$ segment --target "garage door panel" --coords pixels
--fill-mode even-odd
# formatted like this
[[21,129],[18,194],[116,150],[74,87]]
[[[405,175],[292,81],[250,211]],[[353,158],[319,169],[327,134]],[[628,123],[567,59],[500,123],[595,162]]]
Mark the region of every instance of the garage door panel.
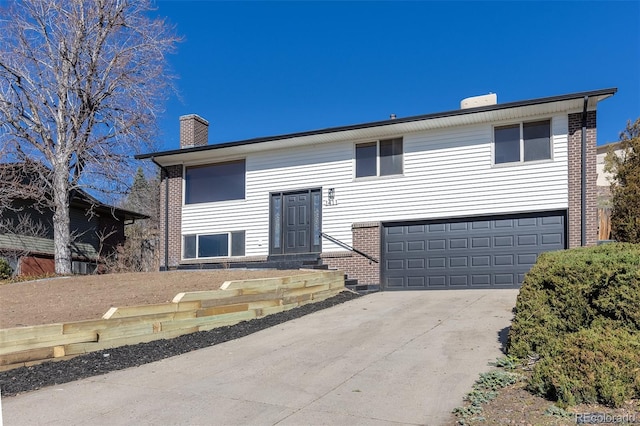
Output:
[[420,287],[424,288],[425,286],[426,277],[422,276],[409,276],[407,280],[407,286],[415,288],[416,287]]
[[453,257],[449,257],[449,267],[452,268],[467,268],[468,266],[468,260],[466,256],[463,257],[457,256]]
[[386,260],[385,264],[387,269],[393,271],[393,270],[397,270],[401,271],[404,270],[404,260],[399,259],[401,260]]
[[450,275],[450,279],[449,283],[451,287],[466,287],[469,285],[469,281],[467,275]]
[[434,251],[441,250],[445,250],[446,248],[446,240],[442,239],[438,239],[436,240],[431,240],[427,241],[427,244],[428,250]]
[[463,231],[467,231],[468,230],[468,226],[469,224],[465,222],[460,222],[462,223],[453,223],[449,224],[449,232]]
[[471,282],[472,286],[487,286],[491,284],[491,275],[489,274],[472,274],[472,278]]
[[421,252],[425,250],[425,242],[424,240],[420,240],[418,241],[408,241],[407,244],[407,251],[417,251]]
[[557,216],[548,216],[540,218],[540,221],[542,225],[564,225],[563,217]]
[[494,284],[497,286],[505,286],[510,287],[516,284],[517,284],[517,274],[495,274],[494,277]]
[[440,268],[446,268],[446,258],[442,257],[438,258],[429,258],[427,259],[428,267],[429,269],[434,270]]
[[475,237],[471,239],[471,247],[476,249],[489,248],[491,247],[491,239],[488,235],[487,237]]
[[506,219],[504,220],[495,220],[494,224],[494,228],[499,229],[509,228],[510,229],[514,228],[515,226],[514,220],[510,219]]
[[420,233],[420,234],[424,233],[424,225],[413,225],[407,227],[407,233],[409,234],[416,233]]
[[561,234],[560,233],[557,233],[553,234],[543,234],[542,237],[542,245],[556,245],[561,243],[562,239],[563,239]]
[[493,257],[493,265],[496,266],[514,266],[514,257],[513,253],[508,255],[498,255]]
[[391,253],[396,252],[404,252],[404,243],[400,242],[389,242],[391,243],[387,243],[387,252]]
[[516,288],[520,285],[525,274],[535,262],[541,252],[565,248],[565,212],[551,212],[549,213],[525,214],[487,218],[431,222],[419,224],[395,225],[385,225],[383,235],[383,287],[387,289],[485,288],[511,287]]
[[404,278],[400,277],[389,277],[387,281],[387,287],[388,289],[392,289],[396,288],[401,289],[405,287],[404,280]]
[[514,246],[514,238],[511,234],[506,236],[497,236],[493,238],[493,247],[499,248],[500,247],[508,247],[510,248]]
[[476,267],[487,267],[491,266],[491,257],[487,255],[484,255],[480,256],[471,256],[471,266]]
[[407,268],[410,269],[424,269],[425,267],[425,259],[421,258],[417,259],[408,259],[407,262]]
[[538,235],[536,234],[531,234],[529,235],[519,235],[517,239],[517,242],[518,246],[537,246],[538,244]]
[[536,262],[538,254],[536,253],[526,253],[522,254],[518,254],[517,261],[518,266],[532,266]]

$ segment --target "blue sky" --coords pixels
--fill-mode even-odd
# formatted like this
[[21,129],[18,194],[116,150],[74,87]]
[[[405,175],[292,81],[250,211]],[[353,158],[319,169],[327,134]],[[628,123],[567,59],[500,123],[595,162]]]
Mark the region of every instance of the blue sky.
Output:
[[179,78],[176,83],[180,95],[169,98],[161,124],[159,150],[179,148],[179,115],[195,113],[210,121],[209,144],[387,119],[392,112],[400,117],[458,109],[462,98],[494,92],[500,103],[612,87],[618,87],[617,95],[600,103],[598,110],[598,144],[615,141],[628,120],[640,118],[640,1],[500,2],[365,2],[175,1],[157,0],[158,14],[167,17],[184,39],[169,62]]

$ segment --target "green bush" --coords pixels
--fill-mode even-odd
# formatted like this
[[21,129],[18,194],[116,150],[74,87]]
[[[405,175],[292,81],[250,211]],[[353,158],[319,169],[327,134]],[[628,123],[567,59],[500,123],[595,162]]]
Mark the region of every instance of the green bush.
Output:
[[0,279],[4,279],[2,280],[8,279],[12,277],[12,269],[9,264],[7,260],[3,258],[0,258]]
[[514,320],[509,335],[507,348],[510,356],[524,358],[533,353],[540,355],[540,362],[535,365],[529,388],[569,405],[581,402],[600,402],[616,407],[627,397],[640,397],[640,245],[617,243],[542,254],[525,279],[516,304]]
[[601,403],[618,408],[627,401],[640,395],[640,336],[636,333],[630,333],[623,329],[614,329],[598,326],[591,329],[585,329],[575,333],[568,334],[549,356],[542,358],[540,362],[534,365],[528,389],[558,401],[563,406],[585,403]]

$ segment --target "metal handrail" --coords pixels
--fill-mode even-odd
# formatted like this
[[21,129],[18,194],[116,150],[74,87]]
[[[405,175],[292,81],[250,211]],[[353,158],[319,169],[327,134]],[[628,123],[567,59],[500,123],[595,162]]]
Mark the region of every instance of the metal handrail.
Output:
[[353,252],[366,258],[371,262],[379,263],[379,261],[378,260],[363,252],[359,250],[354,248],[343,242],[322,232],[321,231],[320,236],[344,248]]

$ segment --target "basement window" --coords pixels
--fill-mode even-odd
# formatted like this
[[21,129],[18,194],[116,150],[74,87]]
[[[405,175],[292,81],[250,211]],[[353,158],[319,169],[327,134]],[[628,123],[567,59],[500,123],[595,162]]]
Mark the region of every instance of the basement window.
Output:
[[187,235],[183,236],[183,258],[188,259],[209,258],[235,256],[245,256],[245,231],[233,231],[233,232],[213,234]]
[[501,126],[494,127],[494,164],[525,162],[545,160],[551,159],[551,120],[540,121]]
[[355,145],[355,166],[356,170],[355,175],[356,178],[376,176],[396,175],[403,173],[403,138],[391,139],[359,144]]

